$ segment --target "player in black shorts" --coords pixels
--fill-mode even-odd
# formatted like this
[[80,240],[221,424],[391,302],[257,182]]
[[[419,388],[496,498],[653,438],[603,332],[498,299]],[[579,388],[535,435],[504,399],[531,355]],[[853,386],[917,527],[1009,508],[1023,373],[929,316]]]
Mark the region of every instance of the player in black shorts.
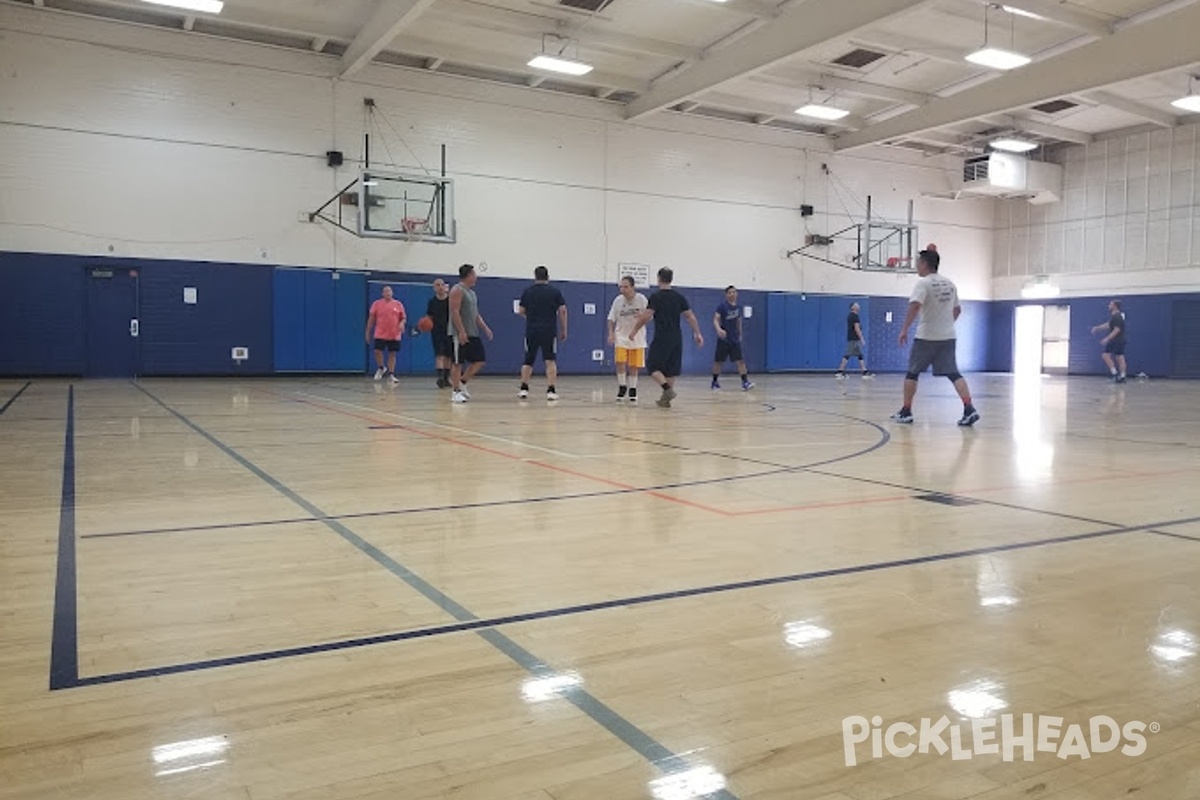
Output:
[[650,297],[647,310],[641,313],[630,335],[635,336],[652,318],[655,323],[654,336],[649,348],[647,358],[647,370],[663,390],[662,397],[656,402],[660,407],[669,408],[672,400],[678,395],[673,388],[674,380],[682,373],[683,342],[680,327],[680,317],[686,319],[693,332],[693,337],[697,347],[702,347],[704,342],[698,322],[686,298],[672,288],[673,270],[664,267],[657,273],[659,290]]
[[538,353],[541,352],[548,382],[547,400],[554,401],[559,398],[556,389],[557,369],[556,358],[558,341],[565,341],[567,337],[567,307],[561,291],[549,283],[548,268],[539,265],[534,271],[535,283],[527,288],[520,299],[518,313],[526,319],[525,354],[518,397],[524,399],[528,397],[530,380]]
[[1125,353],[1127,341],[1126,336],[1126,321],[1119,300],[1111,300],[1108,306],[1110,317],[1109,321],[1095,326],[1091,330],[1093,334],[1107,329],[1108,335],[1100,341],[1104,348],[1102,357],[1111,374],[1113,381],[1117,383],[1126,383],[1126,362]]
[[437,387],[442,388],[450,388],[450,369],[453,350],[448,328],[449,322],[449,289],[443,279],[439,278],[433,282],[434,297],[430,299],[427,305],[426,314],[433,322],[433,327],[430,332],[431,341],[437,373]]

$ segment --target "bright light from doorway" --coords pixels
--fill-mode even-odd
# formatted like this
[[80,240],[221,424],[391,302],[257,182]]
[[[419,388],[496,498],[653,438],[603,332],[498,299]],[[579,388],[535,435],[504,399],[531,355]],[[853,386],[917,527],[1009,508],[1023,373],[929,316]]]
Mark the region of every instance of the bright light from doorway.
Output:
[[224,4],[223,0],[142,0],[148,3],[187,10],[207,13],[218,14],[222,11]]
[[1042,369],[1044,308],[1040,305],[1026,305],[1016,307],[1013,361],[1015,376],[1041,375]]

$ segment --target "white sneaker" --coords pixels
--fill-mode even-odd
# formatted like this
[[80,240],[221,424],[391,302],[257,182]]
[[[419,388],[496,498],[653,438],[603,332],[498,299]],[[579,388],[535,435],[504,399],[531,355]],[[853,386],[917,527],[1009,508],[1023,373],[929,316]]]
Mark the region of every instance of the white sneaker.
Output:
[[559,395],[555,392],[551,391],[548,391],[546,397],[547,401],[556,401],[559,399]]
[[518,399],[527,399],[529,395],[528,389],[519,389],[518,394]]
[[840,372],[835,373],[835,376],[836,380],[845,380],[846,376],[844,372]]
[[383,378],[386,372],[383,368],[379,368],[374,375],[374,380],[379,382]]
[[464,384],[458,391],[463,395],[466,400],[471,400],[471,395],[467,389]]
[[391,374],[390,376],[390,380],[391,384],[396,385],[400,383],[400,382],[398,378],[395,374]]
[[467,402],[469,398],[461,391],[455,391],[452,395],[452,403],[457,404],[462,404]]

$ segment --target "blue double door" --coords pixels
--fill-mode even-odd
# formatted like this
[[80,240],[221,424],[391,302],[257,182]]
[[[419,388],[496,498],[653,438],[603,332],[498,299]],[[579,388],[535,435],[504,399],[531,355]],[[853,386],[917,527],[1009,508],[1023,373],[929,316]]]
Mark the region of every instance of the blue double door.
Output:
[[856,302],[860,305],[860,318],[865,335],[870,304],[867,298],[847,296],[776,293],[767,296],[767,371],[785,371],[836,370],[844,353],[847,340],[847,320],[850,305]]
[[[406,314],[406,325],[396,363],[396,373],[400,375],[430,375],[435,373],[435,359],[429,334],[420,332],[417,326],[419,319],[425,315],[429,301],[434,295],[432,287],[426,284],[408,283],[389,281],[370,281],[368,289],[367,307],[381,297],[384,286],[390,286],[393,291],[393,296],[403,304]],[[374,369],[373,355],[368,347],[367,356],[369,369]]]
[[274,319],[274,363],[276,372],[364,372],[363,352],[366,320],[367,275],[360,273],[307,269],[277,268],[274,277],[273,307]]

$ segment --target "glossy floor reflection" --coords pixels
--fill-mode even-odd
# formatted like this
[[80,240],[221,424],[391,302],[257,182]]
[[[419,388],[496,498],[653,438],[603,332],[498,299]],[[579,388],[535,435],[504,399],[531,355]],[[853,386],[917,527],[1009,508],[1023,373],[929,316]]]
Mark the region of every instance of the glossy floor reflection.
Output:
[[[517,402],[512,381],[479,380],[471,404],[456,407],[426,380],[385,387],[363,379],[32,382],[0,418],[0,799],[228,798],[562,800],[1052,798],[1200,798],[1200,383],[1154,381],[1117,387],[1096,379],[972,377],[983,421],[971,431],[954,426],[960,410],[948,384],[923,383],[913,427],[890,427],[900,381],[766,376],[753,392],[710,393],[704,381],[686,381],[672,410],[616,405],[608,379],[563,379],[560,403]],[[25,382],[0,381],[0,406]]]

